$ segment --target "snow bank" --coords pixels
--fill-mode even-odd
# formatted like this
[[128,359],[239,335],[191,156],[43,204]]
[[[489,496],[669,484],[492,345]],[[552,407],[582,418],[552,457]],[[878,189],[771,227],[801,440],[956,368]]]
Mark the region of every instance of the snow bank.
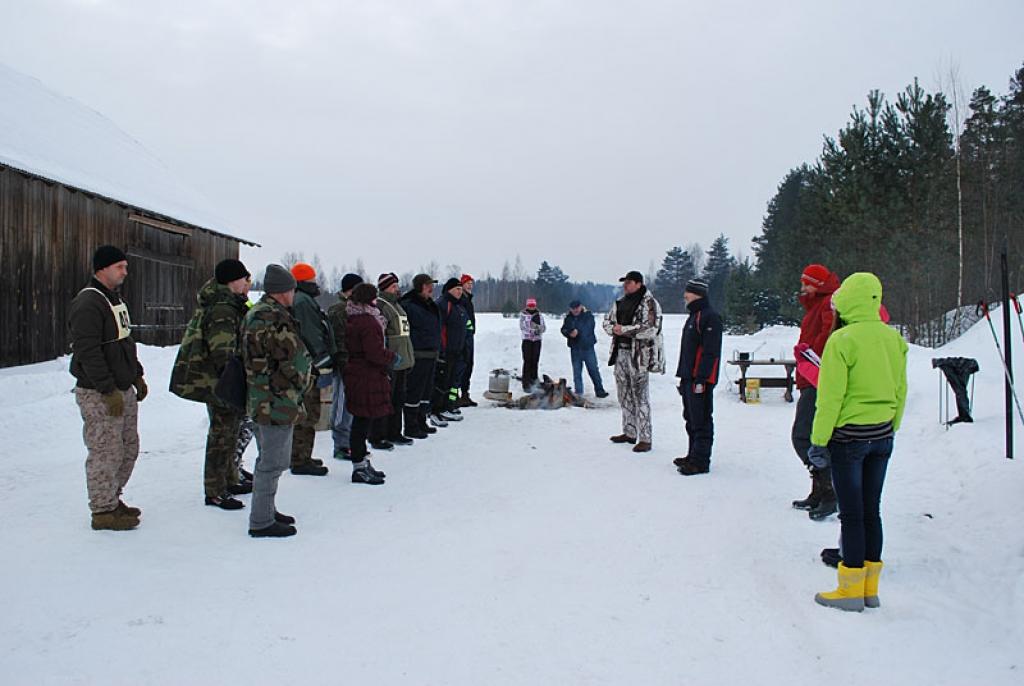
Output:
[[[490,406],[465,411],[466,420],[417,446],[373,457],[389,478],[379,489],[349,484],[345,467],[329,459],[329,438],[321,433],[317,452],[333,468],[327,479],[283,476],[278,506],[298,517],[300,534],[286,541],[252,541],[245,535],[246,513],[223,512],[201,504],[205,410],[165,392],[174,349],[142,348],[153,394],[141,407],[142,455],[126,498],[145,510],[141,529],[127,534],[89,531],[82,464],[84,451],[65,360],[0,371],[5,464],[0,476],[7,556],[0,570],[0,650],[4,656],[3,683],[199,683],[217,676],[248,683],[483,684],[774,684],[838,682],[853,673],[876,683],[1019,684],[1024,606],[1023,463],[1002,458],[1001,370],[984,323],[942,351],[911,348],[909,405],[885,493],[886,561],[881,610],[852,615],[817,607],[812,594],[834,584],[834,572],[820,564],[817,552],[837,540],[837,521],[814,523],[788,505],[809,483],[788,442],[793,409],[776,390],[764,390],[762,405],[743,406],[727,383],[717,390],[717,436],[712,475],[685,479],[670,464],[684,446],[679,401],[671,375],[653,378],[654,452],[639,456],[606,440],[620,429],[618,409],[610,397],[600,409],[517,412]],[[937,423],[934,355],[965,354],[979,358],[976,423],[946,430]],[[480,315],[474,392],[481,397],[490,368],[520,366],[517,321]],[[726,356],[736,349],[772,356],[791,349],[796,330],[776,327],[750,337],[727,337]],[[550,321],[540,369],[553,376],[568,376],[570,362],[556,322]],[[682,317],[665,318],[669,360],[677,357]]]

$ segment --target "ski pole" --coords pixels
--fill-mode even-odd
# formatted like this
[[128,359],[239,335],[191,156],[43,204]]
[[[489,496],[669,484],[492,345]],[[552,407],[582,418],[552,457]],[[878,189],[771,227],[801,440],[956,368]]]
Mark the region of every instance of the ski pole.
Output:
[[983,299],[978,305],[977,311],[983,314],[989,325],[1000,359],[1008,383],[1020,417],[1023,425],[1024,423],[1024,414],[1013,383],[1013,379],[1009,369],[1006,365],[1001,344],[999,342],[997,333],[990,317],[988,305]]
[[1017,316],[1018,323],[1022,334],[1022,338],[1024,338],[1024,316],[1022,316],[1022,306],[1016,293],[1010,293],[1010,299],[1014,306]]

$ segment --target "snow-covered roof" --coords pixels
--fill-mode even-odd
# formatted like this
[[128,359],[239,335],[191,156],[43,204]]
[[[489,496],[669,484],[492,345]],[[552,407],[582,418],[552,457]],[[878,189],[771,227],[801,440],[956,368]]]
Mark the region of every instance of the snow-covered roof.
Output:
[[183,222],[219,233],[225,233],[225,222],[207,209],[207,203],[195,190],[180,182],[162,161],[100,113],[73,99],[55,92],[36,79],[25,75],[0,63],[0,164]]

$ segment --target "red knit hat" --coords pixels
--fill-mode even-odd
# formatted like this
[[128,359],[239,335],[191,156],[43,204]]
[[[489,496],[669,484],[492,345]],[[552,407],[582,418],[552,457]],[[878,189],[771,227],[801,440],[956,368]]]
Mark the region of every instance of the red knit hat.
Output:
[[297,282],[312,281],[316,279],[316,272],[314,268],[307,263],[299,262],[292,266],[291,273]]
[[804,270],[801,276],[801,281],[806,284],[817,287],[823,286],[831,275],[830,269],[820,264],[810,264]]
[[469,282],[474,282],[474,280],[472,276],[468,274],[462,274],[460,281],[461,284],[464,285]]
[[526,300],[526,307],[529,308],[535,308],[537,307],[537,303],[536,299],[531,297]]

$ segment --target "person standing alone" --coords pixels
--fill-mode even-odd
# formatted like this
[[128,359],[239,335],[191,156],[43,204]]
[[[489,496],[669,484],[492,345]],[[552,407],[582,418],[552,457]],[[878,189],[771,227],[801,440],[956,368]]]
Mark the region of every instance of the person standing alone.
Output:
[[543,315],[539,312],[536,299],[528,297],[525,308],[520,315],[520,328],[522,339],[522,355],[523,359],[522,378],[523,390],[528,393],[532,391],[539,377],[539,364],[543,335],[546,330],[546,325]]
[[680,380],[678,390],[682,397],[684,418],[689,447],[687,456],[674,461],[681,475],[695,475],[709,472],[714,435],[713,414],[714,389],[718,381],[722,341],[722,320],[707,300],[708,284],[701,279],[692,279],[687,283],[684,293],[689,316],[683,330],[680,357],[676,375]]
[[85,464],[92,529],[97,530],[128,530],[138,526],[142,510],[126,505],[120,497],[131,476],[139,453],[139,440],[137,428],[138,405],[148,394],[143,368],[138,359],[127,306],[120,297],[119,290],[128,275],[127,256],[117,247],[106,245],[98,248],[93,257],[93,278],[75,297],[70,305],[69,323],[72,352],[70,371],[76,379],[75,396],[84,424],[83,437],[89,453]]
[[583,396],[583,379],[582,370],[585,365],[595,390],[596,397],[605,398],[609,394],[605,391],[598,366],[595,348],[596,343],[595,324],[593,314],[583,306],[579,300],[573,300],[569,306],[569,311],[564,319],[561,332],[566,338],[570,351],[575,395]]
[[643,275],[637,271],[631,271],[619,280],[623,283],[624,296],[616,302],[604,319],[603,330],[613,337],[609,365],[613,366],[622,416],[622,433],[611,437],[611,442],[634,444],[633,451],[639,453],[651,451],[653,433],[649,394],[649,373],[665,373],[665,364],[662,331],[662,311],[660,305],[644,284]]

